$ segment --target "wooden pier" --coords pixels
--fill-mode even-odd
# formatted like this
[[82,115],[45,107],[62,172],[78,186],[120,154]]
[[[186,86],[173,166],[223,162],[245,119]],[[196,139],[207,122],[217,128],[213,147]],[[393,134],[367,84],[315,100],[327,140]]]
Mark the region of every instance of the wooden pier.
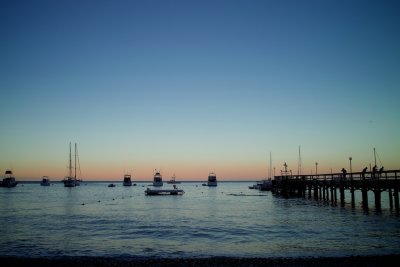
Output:
[[351,195],[351,205],[355,208],[355,191],[360,189],[362,198],[362,204],[364,209],[368,210],[368,191],[372,191],[374,194],[376,210],[381,210],[381,194],[385,192],[389,197],[389,203],[390,209],[395,209],[398,214],[400,210],[399,202],[400,170],[386,170],[388,171],[341,173],[337,173],[310,175],[287,175],[275,176],[273,183],[273,192],[286,197],[293,196],[308,198],[313,198],[317,200],[322,200],[329,201],[335,205],[339,202],[341,206],[345,206],[345,190],[349,190]]

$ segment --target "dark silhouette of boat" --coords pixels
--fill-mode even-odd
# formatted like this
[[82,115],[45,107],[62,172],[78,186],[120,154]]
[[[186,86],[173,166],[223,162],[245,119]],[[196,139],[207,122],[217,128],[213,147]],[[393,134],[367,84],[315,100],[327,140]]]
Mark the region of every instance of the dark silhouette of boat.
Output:
[[5,173],[4,177],[1,183],[0,182],[0,187],[8,187],[6,188],[16,187],[16,186],[18,183],[15,178],[11,170],[6,170]]

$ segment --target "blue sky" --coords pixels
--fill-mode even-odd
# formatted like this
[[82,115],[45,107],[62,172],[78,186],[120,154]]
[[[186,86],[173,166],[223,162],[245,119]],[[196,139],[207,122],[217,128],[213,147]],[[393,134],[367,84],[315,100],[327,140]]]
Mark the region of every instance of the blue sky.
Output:
[[298,145],[302,147],[303,172],[311,172],[317,160],[320,172],[338,171],[348,165],[348,157],[352,155],[354,169],[360,169],[372,162],[375,146],[386,169],[398,169],[400,156],[399,132],[400,128],[399,86],[400,82],[400,5],[397,1],[1,1],[0,6],[0,78],[1,97],[0,170],[12,168],[17,177],[65,176],[69,142],[78,142],[82,172],[85,179],[120,178],[129,170],[136,179],[150,179],[155,168],[161,169],[165,177],[176,173],[177,179],[205,179],[212,169],[222,179],[258,179],[266,176],[270,151],[277,171],[281,169],[284,161],[290,168],[297,169]]

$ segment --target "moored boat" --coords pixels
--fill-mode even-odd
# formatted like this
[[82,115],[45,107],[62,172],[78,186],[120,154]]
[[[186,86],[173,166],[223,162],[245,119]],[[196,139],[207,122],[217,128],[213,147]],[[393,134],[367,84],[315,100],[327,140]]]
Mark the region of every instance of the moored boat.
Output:
[[259,187],[259,190],[262,191],[268,191],[272,190],[272,182],[271,178],[267,179],[262,180],[262,182]]
[[175,173],[174,175],[173,173],[173,175],[169,181],[166,182],[169,184],[179,184],[182,182],[176,181]]
[[123,186],[132,186],[131,176],[130,174],[126,174],[124,175]]
[[217,186],[217,181],[216,174],[212,172],[211,172],[208,177],[207,186]]
[[153,186],[163,186],[162,176],[160,172],[158,171],[156,171],[153,178]]
[[71,142],[69,148],[69,167],[68,165],[69,172],[68,176],[65,177],[63,181],[65,187],[75,187],[80,185],[80,181],[82,180],[77,179],[77,166],[80,172],[80,167],[78,159],[77,150],[77,145],[75,142],[75,150],[74,161],[74,165],[72,165],[72,159]]
[[175,184],[173,188],[174,189],[168,189],[170,190],[164,189],[152,189],[148,188],[144,191],[145,193],[145,195],[183,195],[184,193],[185,192],[181,189],[178,189]]
[[15,178],[11,170],[6,170],[5,173],[3,180],[0,184],[0,187],[8,187],[6,188],[17,187],[15,186],[19,183],[15,180]]
[[40,183],[41,186],[50,186],[50,180],[48,176],[44,176],[43,175],[42,180]]

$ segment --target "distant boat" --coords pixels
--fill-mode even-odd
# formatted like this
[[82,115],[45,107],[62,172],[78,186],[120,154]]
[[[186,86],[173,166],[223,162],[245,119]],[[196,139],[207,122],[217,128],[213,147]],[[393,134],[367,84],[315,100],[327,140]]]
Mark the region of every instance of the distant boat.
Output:
[[153,186],[163,186],[162,176],[160,172],[158,171],[156,171],[153,178]]
[[[72,161],[71,142],[69,148],[70,148],[69,159],[69,165],[68,167],[69,171],[69,175],[65,177],[63,181],[65,187],[75,187],[80,185],[80,181],[82,180],[77,179],[77,145],[75,142],[75,150],[74,161],[74,165],[72,165]],[[80,165],[78,168],[80,169]],[[79,160],[78,163],[79,165]]]
[[176,181],[175,173],[167,183],[170,184],[179,184],[182,182]]
[[268,191],[272,190],[272,182],[271,178],[267,179],[262,180],[260,184],[259,185],[259,190],[262,191]]
[[107,186],[109,187],[115,187],[116,185],[112,183]]
[[6,188],[17,187],[15,186],[19,183],[15,180],[15,178],[11,170],[6,170],[5,173],[3,180],[0,184],[0,187],[8,187]]
[[124,175],[123,186],[132,186],[131,176],[130,174],[126,174]]
[[249,186],[249,189],[259,189],[259,184],[257,184],[259,183],[255,184],[251,186]]
[[212,172],[211,172],[208,177],[207,186],[217,186],[217,181],[216,174]]
[[48,176],[44,176],[43,175],[42,180],[40,184],[42,186],[50,186],[50,180]]

